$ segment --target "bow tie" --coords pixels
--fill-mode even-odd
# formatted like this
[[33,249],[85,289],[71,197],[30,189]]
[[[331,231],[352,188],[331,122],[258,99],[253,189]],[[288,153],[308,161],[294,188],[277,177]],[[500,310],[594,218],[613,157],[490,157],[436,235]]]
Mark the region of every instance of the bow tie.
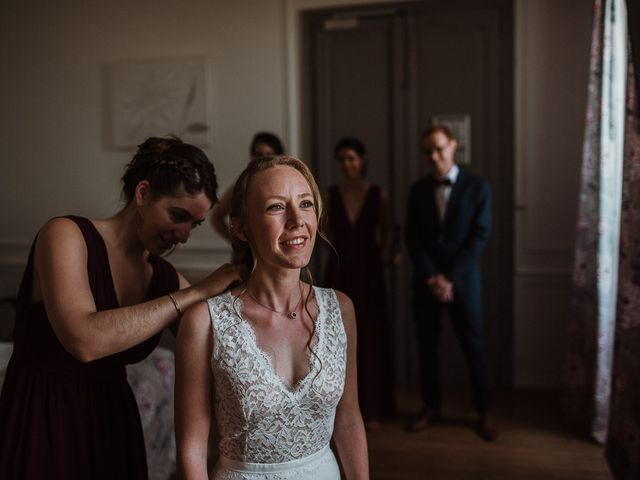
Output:
[[445,179],[434,179],[436,186],[450,186],[454,183],[448,178],[443,178]]

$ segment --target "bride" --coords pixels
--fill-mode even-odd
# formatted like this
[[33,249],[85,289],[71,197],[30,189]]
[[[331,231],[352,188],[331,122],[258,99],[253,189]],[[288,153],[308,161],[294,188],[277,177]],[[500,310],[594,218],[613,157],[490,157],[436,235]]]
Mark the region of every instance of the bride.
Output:
[[357,398],[355,318],[353,306],[348,297],[337,291],[315,287],[301,280],[301,270],[309,263],[322,213],[321,199],[313,176],[303,162],[287,155],[252,160],[238,179],[232,195],[231,218],[234,254],[241,258],[246,269],[242,284],[228,292],[196,305],[184,314],[178,335],[176,377],[176,431],[179,475],[187,479],[208,479],[207,458],[212,406],[220,436],[218,461],[211,474],[213,480],[258,479],[339,480],[341,471],[328,442],[333,439],[346,479],[368,479],[367,444]]

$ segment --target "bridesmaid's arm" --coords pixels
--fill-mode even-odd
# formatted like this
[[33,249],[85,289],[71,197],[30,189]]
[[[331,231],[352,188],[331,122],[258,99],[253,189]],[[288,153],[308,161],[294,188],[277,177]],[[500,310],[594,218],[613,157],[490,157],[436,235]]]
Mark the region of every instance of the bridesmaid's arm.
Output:
[[219,235],[230,243],[232,242],[232,236],[229,229],[228,220],[228,216],[231,209],[232,194],[235,183],[233,184],[225,191],[217,204],[213,208],[210,218],[211,225]]
[[337,407],[333,437],[343,469],[348,480],[363,480],[369,478],[368,456],[366,435],[358,401],[357,386],[356,343],[356,329],[354,308],[350,299],[341,292],[336,292],[339,301],[343,321],[347,336],[347,360],[345,386],[343,395]]
[[177,472],[180,479],[206,480],[208,476],[207,469],[207,458],[211,416],[212,374],[210,367],[210,359],[212,354],[213,336],[207,302],[200,302],[189,309],[184,315],[180,323],[176,348],[175,414],[175,426],[177,449]]
[[[101,311],[97,311],[87,276],[87,248],[81,231],[73,221],[65,218],[57,218],[48,222],[39,232],[35,247],[34,262],[34,301],[42,299],[51,325],[57,337],[67,351],[82,362],[89,362],[130,348],[157,334],[177,319],[178,315],[172,300],[167,296],[135,305]],[[199,284],[172,293],[181,310],[203,299],[223,292],[231,282],[239,278],[237,268],[225,264]]]
[[[190,282],[184,277],[181,273],[177,272],[179,281],[179,289],[182,290],[187,288],[191,286]],[[180,318],[178,318],[173,322],[168,327],[172,334],[177,337]]]

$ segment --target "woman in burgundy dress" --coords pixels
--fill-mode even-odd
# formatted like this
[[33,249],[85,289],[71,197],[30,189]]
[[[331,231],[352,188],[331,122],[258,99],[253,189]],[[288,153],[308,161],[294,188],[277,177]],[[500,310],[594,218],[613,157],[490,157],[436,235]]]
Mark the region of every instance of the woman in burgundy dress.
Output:
[[371,184],[365,180],[366,152],[364,144],[357,138],[347,137],[338,141],[334,150],[343,178],[341,183],[330,188],[327,201],[328,217],[327,233],[338,255],[337,259],[332,255],[327,264],[326,275],[326,284],[347,294],[353,301],[356,313],[358,346],[358,385],[360,406],[367,429],[378,429],[380,420],[390,417],[395,413],[393,364],[384,275],[384,262],[390,257],[391,241],[391,220],[387,196],[379,186]]
[[101,220],[72,216],[54,218],[44,225],[34,241],[19,292],[13,350],[0,398],[0,479],[147,479],[147,469],[143,434],[136,402],[126,378],[126,365],[140,361],[154,349],[164,328],[174,325],[183,310],[198,301],[220,293],[238,277],[235,267],[225,265],[193,287],[160,255],[187,241],[193,229],[202,222],[216,200],[216,180],[213,166],[200,149],[172,137],[148,139],[141,145],[122,178],[126,206],[112,217]]
[[[222,194],[218,202],[212,210],[210,218],[211,225],[218,234],[230,243],[232,243],[233,237],[229,229],[229,215],[231,208],[231,201],[232,193],[235,182]],[[266,156],[280,155],[284,155],[284,145],[278,136],[270,132],[261,131],[255,134],[252,139],[249,149],[250,158],[251,160]]]

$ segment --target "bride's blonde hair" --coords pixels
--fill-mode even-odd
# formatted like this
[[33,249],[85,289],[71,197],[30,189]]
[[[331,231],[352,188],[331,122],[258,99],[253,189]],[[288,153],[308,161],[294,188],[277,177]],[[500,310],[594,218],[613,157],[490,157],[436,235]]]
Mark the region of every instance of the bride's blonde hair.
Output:
[[[324,220],[324,213],[322,199],[318,186],[310,170],[305,163],[295,157],[286,155],[262,157],[252,160],[243,171],[236,182],[232,192],[230,213],[233,255],[234,263],[242,265],[241,277],[245,285],[256,265],[249,242],[241,239],[238,234],[238,228],[245,232],[245,228],[247,216],[247,202],[251,181],[256,174],[277,166],[287,166],[295,169],[305,178],[311,190],[318,225],[317,234],[325,241],[329,243],[327,238],[322,231]],[[314,357],[321,361],[310,346],[315,333],[316,327],[314,320],[313,327],[307,345]],[[313,289],[310,287],[304,302],[304,307],[309,317],[313,318],[307,306]],[[310,285],[313,285],[313,278],[309,268],[305,265],[304,272]],[[237,298],[244,294],[243,290]]]
[[[243,280],[247,280],[254,267],[255,260],[249,243],[239,238],[235,230],[246,224],[247,212],[247,200],[251,181],[256,174],[277,166],[287,166],[295,169],[305,178],[311,190],[318,226],[318,235],[326,241],[326,238],[322,231],[324,216],[321,194],[312,173],[305,163],[292,156],[282,155],[280,156],[270,156],[258,158],[251,161],[240,175],[236,182],[232,192],[230,213],[233,255],[234,261],[244,267],[242,272]],[[309,275],[308,267],[304,270]]]

